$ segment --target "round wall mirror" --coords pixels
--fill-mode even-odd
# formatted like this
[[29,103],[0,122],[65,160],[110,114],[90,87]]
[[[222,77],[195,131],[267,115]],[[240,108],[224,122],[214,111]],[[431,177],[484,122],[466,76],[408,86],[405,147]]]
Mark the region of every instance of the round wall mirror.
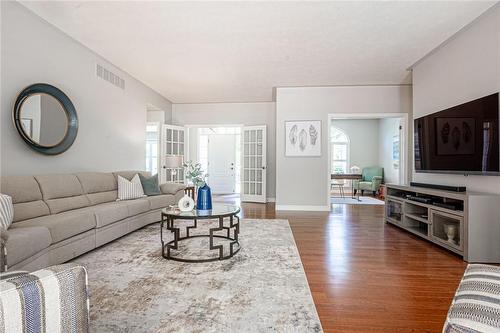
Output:
[[47,84],[34,84],[24,89],[19,95],[15,103],[13,116],[15,125],[19,133],[25,142],[33,149],[41,153],[52,155],[59,154],[67,150],[73,143],[76,137],[78,126],[78,121],[75,108],[71,101],[62,91],[55,87]]

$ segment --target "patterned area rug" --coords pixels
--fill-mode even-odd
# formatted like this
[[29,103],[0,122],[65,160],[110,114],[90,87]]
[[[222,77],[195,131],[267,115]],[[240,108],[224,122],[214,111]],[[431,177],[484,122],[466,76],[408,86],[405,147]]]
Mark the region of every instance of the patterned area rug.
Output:
[[231,259],[206,263],[182,263],[164,259],[161,255],[159,224],[153,224],[73,260],[87,267],[91,300],[91,332],[294,332],[323,332],[288,221],[284,220],[242,220],[240,230],[241,251]]

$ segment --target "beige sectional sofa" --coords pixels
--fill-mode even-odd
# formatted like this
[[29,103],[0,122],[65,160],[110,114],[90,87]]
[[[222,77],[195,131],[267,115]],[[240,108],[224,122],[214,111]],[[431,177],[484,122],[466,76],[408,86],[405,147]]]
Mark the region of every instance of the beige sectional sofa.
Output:
[[[122,171],[111,173],[90,172],[71,174],[3,177],[1,184],[1,192],[11,196],[14,204],[14,221],[7,231],[6,252],[6,259],[9,270],[16,269],[33,271],[48,266],[62,263],[151,223],[158,222],[161,218],[160,210],[178,202],[184,193],[184,185],[169,183],[161,185],[162,195],[145,197],[133,200],[117,201],[117,176],[119,175],[130,180],[139,171]],[[148,175],[145,171],[140,173]]]

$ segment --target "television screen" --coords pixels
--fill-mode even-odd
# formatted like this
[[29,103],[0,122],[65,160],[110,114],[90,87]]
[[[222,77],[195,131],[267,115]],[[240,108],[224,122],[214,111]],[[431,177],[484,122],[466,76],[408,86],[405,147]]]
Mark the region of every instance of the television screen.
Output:
[[499,155],[500,150],[499,131],[499,93],[490,95],[419,118],[414,120],[414,159],[416,172],[475,174],[493,175],[500,174]]

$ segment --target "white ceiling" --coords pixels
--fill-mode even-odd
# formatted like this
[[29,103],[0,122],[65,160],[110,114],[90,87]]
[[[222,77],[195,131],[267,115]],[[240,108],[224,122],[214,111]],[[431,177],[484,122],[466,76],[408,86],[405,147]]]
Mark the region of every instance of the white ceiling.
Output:
[[478,1],[456,2],[211,2],[102,2],[22,1],[24,5],[83,44],[151,87],[175,103],[204,102],[252,102],[272,100],[272,88],[278,86],[301,86],[411,83],[407,68],[486,10],[495,3]]

